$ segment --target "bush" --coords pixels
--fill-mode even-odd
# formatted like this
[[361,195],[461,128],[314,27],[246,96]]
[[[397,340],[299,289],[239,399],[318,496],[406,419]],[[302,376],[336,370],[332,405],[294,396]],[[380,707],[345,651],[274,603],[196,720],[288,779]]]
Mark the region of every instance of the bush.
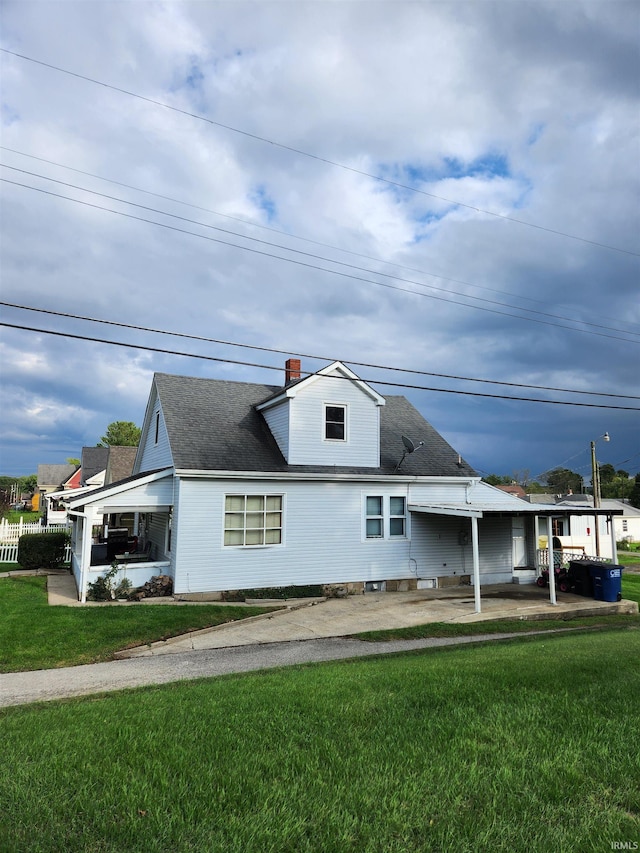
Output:
[[322,585],[309,585],[305,586],[291,586],[272,588],[246,589],[240,590],[227,590],[222,593],[221,598],[223,601],[234,602],[243,602],[247,599],[280,599],[284,600],[293,598],[322,597],[324,593]]
[[20,537],[18,545],[18,555],[17,560],[23,569],[55,569],[61,567],[65,561],[65,552],[69,539],[69,534],[62,532],[56,533],[45,533],[25,534]]
[[88,584],[88,591],[87,596],[89,600],[96,601],[110,601],[122,598],[127,598],[131,590],[132,586],[131,582],[128,578],[124,577],[118,581],[117,576],[120,570],[120,566],[115,560],[111,565],[110,570],[103,576],[98,577],[95,582]]

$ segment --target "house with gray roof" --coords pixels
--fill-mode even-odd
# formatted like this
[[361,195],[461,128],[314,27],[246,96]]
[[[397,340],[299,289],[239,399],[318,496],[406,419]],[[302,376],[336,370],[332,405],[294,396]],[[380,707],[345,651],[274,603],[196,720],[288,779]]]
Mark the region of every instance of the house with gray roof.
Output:
[[309,585],[342,585],[351,591],[396,590],[472,582],[480,609],[480,584],[535,579],[539,523],[550,525],[549,515],[563,510],[528,503],[487,485],[422,415],[403,396],[383,396],[339,361],[302,378],[298,359],[288,360],[283,386],[159,374],[154,375],[132,477],[77,496],[68,502],[73,523],[73,569],[82,601],[88,585],[109,567],[91,559],[92,545],[126,518],[129,533],[137,537],[138,552],[117,555],[127,577],[137,586],[155,574],[169,574],[178,597],[218,597],[226,591]]
[[64,483],[76,472],[78,466],[68,463],[62,464],[38,464],[37,473],[37,482],[38,490],[43,494],[49,493],[62,488]]

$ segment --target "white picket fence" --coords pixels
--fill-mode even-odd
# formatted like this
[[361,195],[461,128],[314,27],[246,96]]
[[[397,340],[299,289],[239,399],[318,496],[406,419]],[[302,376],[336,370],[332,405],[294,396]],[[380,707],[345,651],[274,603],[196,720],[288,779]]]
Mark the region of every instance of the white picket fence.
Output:
[[[37,522],[24,523],[22,519],[17,523],[10,523],[3,518],[0,522],[0,563],[17,563],[18,545],[20,536],[30,533],[57,532],[69,532],[69,527],[65,524],[60,524],[44,526]],[[67,545],[65,556],[65,562],[71,561],[71,547]]]

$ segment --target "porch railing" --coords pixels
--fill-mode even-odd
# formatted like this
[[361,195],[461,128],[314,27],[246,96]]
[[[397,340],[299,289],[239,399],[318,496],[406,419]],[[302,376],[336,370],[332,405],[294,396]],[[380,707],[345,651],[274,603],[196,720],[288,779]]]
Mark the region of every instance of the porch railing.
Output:
[[[566,546],[561,549],[554,550],[554,556],[555,566],[564,565],[571,561],[585,560],[607,563],[613,562],[611,558],[601,557],[586,554],[582,547],[574,547]],[[548,568],[549,564],[549,549],[538,549],[537,553],[539,566]]]

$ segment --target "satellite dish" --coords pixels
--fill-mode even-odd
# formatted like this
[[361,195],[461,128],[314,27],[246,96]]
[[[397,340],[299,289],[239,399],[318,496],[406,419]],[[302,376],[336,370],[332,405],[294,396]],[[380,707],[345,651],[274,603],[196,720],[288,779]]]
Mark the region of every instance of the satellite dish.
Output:
[[404,448],[403,454],[395,469],[394,468],[394,473],[397,472],[407,455],[412,453],[424,446],[424,442],[420,441],[418,445],[416,446],[413,441],[402,434],[401,438],[405,449]]
[[412,453],[416,450],[414,443],[407,437],[403,435],[402,437],[402,441],[408,453]]

